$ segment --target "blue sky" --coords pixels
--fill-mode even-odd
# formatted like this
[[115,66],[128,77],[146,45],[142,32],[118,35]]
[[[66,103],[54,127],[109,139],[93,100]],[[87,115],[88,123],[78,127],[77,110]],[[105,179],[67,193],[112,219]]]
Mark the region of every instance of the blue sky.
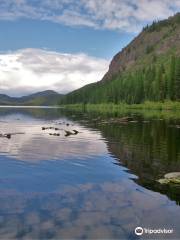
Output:
[[108,69],[108,66],[112,57],[131,41],[141,30],[144,25],[149,24],[154,20],[158,20],[167,18],[180,10],[180,0],[76,0],[0,0],[0,30],[1,34],[0,55],[0,92],[14,96],[19,96],[47,89],[52,89],[62,93],[71,91],[89,83],[99,81]]
[[126,33],[115,31],[103,29],[94,29],[89,27],[81,26],[65,26],[61,24],[38,20],[24,19],[20,19],[13,21],[0,21],[0,31],[4,33],[1,36],[0,52],[12,51],[24,48],[39,48],[54,51],[68,53],[85,53],[89,55],[110,59],[115,54],[130,41],[137,34],[133,33]]

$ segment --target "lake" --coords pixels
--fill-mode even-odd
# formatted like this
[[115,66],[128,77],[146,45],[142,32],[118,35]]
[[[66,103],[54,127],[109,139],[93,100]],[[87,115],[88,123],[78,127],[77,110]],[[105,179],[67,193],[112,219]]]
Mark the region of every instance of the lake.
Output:
[[[156,181],[168,172],[180,171],[180,120],[174,117],[164,118],[158,114],[146,115],[133,112],[111,116],[85,112],[74,112],[56,108],[10,108],[0,107],[0,134],[13,133],[10,138],[0,136],[0,239],[140,239],[180,239],[180,186],[176,185],[170,186],[160,184]],[[160,234],[144,232],[142,236],[137,236],[134,231],[137,226],[148,229],[167,229],[172,231]],[[121,123],[114,121],[119,116],[133,116],[133,121]],[[110,117],[113,121],[109,121]]]

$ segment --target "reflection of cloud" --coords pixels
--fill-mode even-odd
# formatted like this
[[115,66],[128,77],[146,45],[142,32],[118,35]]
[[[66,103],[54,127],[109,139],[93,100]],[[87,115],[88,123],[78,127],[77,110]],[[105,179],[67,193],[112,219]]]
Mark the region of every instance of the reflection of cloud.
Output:
[[[1,143],[0,146],[0,152],[18,160],[26,161],[37,162],[41,160],[60,159],[60,160],[67,159],[85,159],[89,158],[93,156],[103,155],[107,152],[105,143],[102,141],[100,141],[101,135],[95,132],[92,132],[86,129],[79,126],[71,126],[67,128],[65,125],[54,126],[61,128],[63,130],[57,131],[60,133],[60,137],[49,136],[49,132],[57,132],[52,130],[44,131],[40,130],[44,123],[33,123],[27,120],[24,123],[20,121],[10,122],[2,122],[0,126],[0,132],[23,132],[26,134],[15,135],[9,140],[5,138],[0,138]],[[69,130],[73,130],[74,128],[81,132],[77,135],[66,137],[64,135],[65,133],[63,129]]]
[[[127,239],[134,231],[138,224],[143,227],[156,228],[173,228],[174,232],[171,238],[178,238],[180,233],[179,228],[179,221],[180,217],[179,206],[176,206],[175,203],[171,202],[164,196],[158,193],[154,193],[139,186],[131,180],[126,179],[121,182],[105,182],[102,184],[95,184],[87,183],[74,186],[63,185],[60,190],[50,194],[44,193],[22,193],[1,191],[0,200],[0,208],[3,219],[1,223],[0,233],[2,238],[15,238],[18,234],[29,239],[35,239],[46,238],[50,236],[55,239],[76,239],[84,238],[93,239]],[[116,190],[113,193],[112,189]],[[13,213],[11,216],[9,213]]]
[[48,51],[39,49],[24,49],[18,51],[6,54],[0,54],[0,91],[12,95],[23,95],[34,92],[39,91],[50,89],[55,90],[61,93],[65,93],[73,90],[83,86],[90,83],[95,82],[101,79],[107,70],[108,65],[108,61],[103,59],[92,57],[85,54],[68,54],[53,52]]

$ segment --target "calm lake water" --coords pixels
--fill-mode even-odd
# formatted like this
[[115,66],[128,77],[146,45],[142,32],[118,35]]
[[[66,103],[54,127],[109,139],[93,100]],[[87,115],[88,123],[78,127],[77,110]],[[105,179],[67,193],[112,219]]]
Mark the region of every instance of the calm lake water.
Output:
[[[156,180],[163,177],[166,172],[180,171],[180,120],[175,118],[165,119],[154,116],[145,116],[129,113],[135,119],[127,124],[109,123],[106,116],[95,114],[66,112],[62,109],[28,108],[0,108],[0,133],[17,133],[8,138],[0,138],[0,239],[140,239],[180,239],[180,230],[179,226],[180,218],[180,186],[162,186]],[[135,235],[134,230],[138,226],[149,229],[173,229],[173,234],[144,234],[140,237]],[[75,135],[65,136],[65,131],[71,131],[75,129],[80,133]],[[60,130],[51,129],[42,130],[42,127],[54,127]],[[59,132],[60,136],[49,135]]]

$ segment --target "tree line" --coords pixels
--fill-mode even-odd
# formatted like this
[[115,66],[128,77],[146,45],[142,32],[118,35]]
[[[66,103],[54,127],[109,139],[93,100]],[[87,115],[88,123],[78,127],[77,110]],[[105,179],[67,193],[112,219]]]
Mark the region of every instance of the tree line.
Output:
[[156,61],[148,66],[144,66],[136,70],[126,73],[119,75],[113,77],[113,80],[104,82],[99,82],[86,86],[67,95],[60,100],[60,104],[88,103],[113,103],[117,104],[121,102],[132,104],[136,104],[141,103],[147,100],[152,101],[163,101],[165,100],[180,101],[180,58],[173,55],[169,58],[168,63],[157,63]]

